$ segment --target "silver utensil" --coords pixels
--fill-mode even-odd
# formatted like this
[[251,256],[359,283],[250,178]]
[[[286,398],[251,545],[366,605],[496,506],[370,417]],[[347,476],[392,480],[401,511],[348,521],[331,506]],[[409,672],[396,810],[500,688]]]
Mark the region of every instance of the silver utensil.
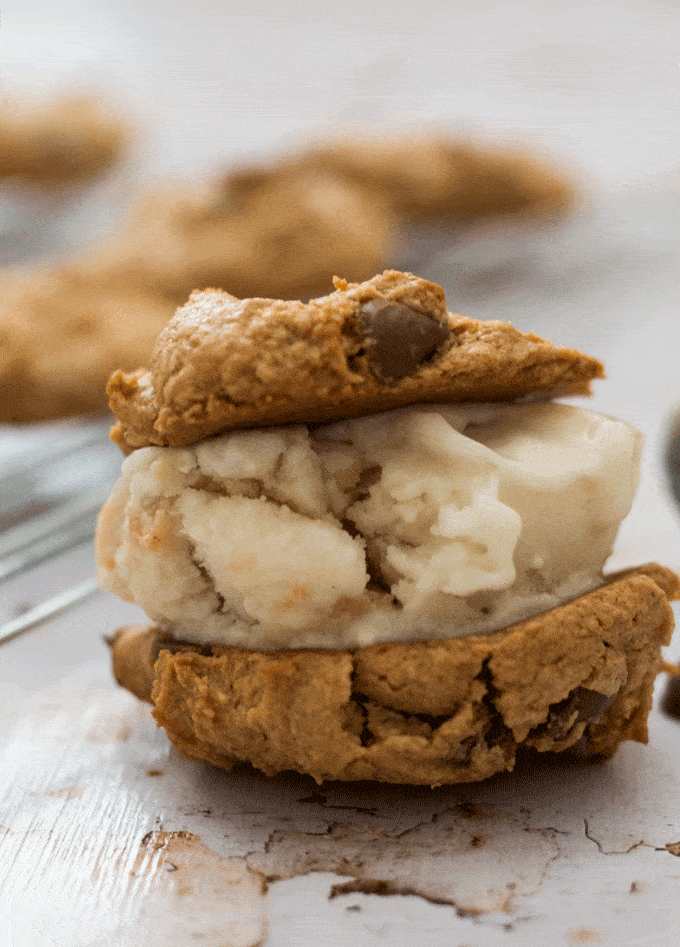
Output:
[[87,598],[99,591],[96,580],[91,578],[55,596],[15,619],[0,626],[0,644],[7,641],[83,601]]

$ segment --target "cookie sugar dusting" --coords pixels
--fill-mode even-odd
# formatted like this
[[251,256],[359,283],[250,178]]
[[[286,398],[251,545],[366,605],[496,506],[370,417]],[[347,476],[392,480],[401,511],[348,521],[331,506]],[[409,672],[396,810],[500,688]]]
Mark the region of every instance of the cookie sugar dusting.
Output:
[[602,365],[595,359],[514,329],[508,322],[482,322],[448,313],[442,288],[408,273],[388,271],[361,284],[348,284],[338,279],[335,293],[306,303],[261,299],[239,300],[221,291],[196,292],[161,333],[147,369],[113,375],[108,388],[111,407],[118,419],[111,436],[126,452],[142,446],[185,446],[225,430],[292,423],[323,423],[417,403],[510,400],[537,393],[587,393],[590,381],[604,375]]

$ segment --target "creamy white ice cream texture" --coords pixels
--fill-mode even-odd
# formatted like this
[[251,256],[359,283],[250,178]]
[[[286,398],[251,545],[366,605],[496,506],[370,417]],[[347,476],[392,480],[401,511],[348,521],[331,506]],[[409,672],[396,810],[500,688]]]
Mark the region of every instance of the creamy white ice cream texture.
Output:
[[637,484],[642,436],[632,425],[580,408],[554,403],[510,404],[420,405],[312,429],[301,426],[226,433],[184,449],[147,447],[136,451],[124,461],[122,474],[100,516],[97,543],[98,576],[101,587],[137,604],[177,637],[194,642],[266,649],[285,647],[355,647],[388,640],[416,640],[462,636],[502,628],[598,586],[621,519],[628,513]]

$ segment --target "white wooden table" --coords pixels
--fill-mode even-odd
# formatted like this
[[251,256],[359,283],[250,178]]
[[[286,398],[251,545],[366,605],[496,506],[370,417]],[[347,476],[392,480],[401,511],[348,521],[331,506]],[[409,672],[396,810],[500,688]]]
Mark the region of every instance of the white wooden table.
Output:
[[[103,637],[120,624],[140,618],[136,609],[102,593],[0,648],[0,947],[213,947],[327,945],[334,947],[474,947],[605,944],[614,947],[676,947],[680,938],[680,724],[653,710],[649,747],[627,744],[602,767],[554,763],[473,785],[431,790],[369,784],[321,786],[295,776],[270,779],[248,769],[228,774],[182,760],[155,727],[146,707],[113,684]],[[654,559],[680,570],[680,513],[672,505],[660,459],[670,410],[680,399],[680,95],[680,10],[662,0],[546,3],[435,0],[337,4],[273,1],[266,6],[213,0],[68,0],[5,0],[3,7],[4,76],[8,88],[48,88],[55,81],[94,82],[128,104],[151,129],[138,152],[132,184],[123,174],[75,208],[41,221],[22,251],[36,255],[85,243],[105,227],[141,180],[154,174],[201,172],[236,158],[295,143],[298,136],[349,121],[430,120],[526,140],[590,178],[590,197],[579,214],[557,231],[502,235],[483,232],[431,249],[420,261],[422,274],[444,284],[450,308],[482,318],[502,318],[604,358],[610,380],[598,384],[591,406],[639,424],[648,435],[640,492],[617,543],[612,568]],[[0,586],[0,621],[92,575],[92,549],[87,544]],[[0,431],[0,461],[13,434]],[[680,655],[677,635],[668,657]]]

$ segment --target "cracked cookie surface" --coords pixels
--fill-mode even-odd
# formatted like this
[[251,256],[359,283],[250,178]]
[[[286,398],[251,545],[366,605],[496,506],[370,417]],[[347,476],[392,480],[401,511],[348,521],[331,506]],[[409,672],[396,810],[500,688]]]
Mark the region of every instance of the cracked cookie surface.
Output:
[[345,651],[298,650],[264,653],[235,648],[197,646],[177,641],[153,625],[122,628],[110,642],[116,679],[140,698],[154,702],[154,714],[180,753],[228,769],[242,760],[270,774],[289,769],[312,775],[317,781],[366,779],[435,785],[478,780],[513,767],[519,748],[555,753],[577,748],[586,757],[609,757],[623,739],[647,741],[646,721],[662,646],[668,643],[674,623],[668,597],[677,597],[680,585],[674,573],[653,564],[613,576],[600,589],[502,631],[460,639],[387,643]]

